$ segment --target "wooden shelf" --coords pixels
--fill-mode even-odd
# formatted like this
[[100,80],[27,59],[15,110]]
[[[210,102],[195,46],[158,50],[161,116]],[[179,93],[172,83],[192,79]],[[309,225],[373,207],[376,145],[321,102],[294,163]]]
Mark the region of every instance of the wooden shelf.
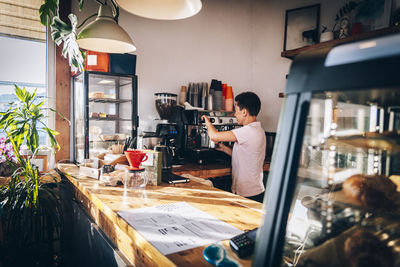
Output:
[[116,103],[121,103],[132,102],[132,100],[128,99],[109,99],[105,98],[101,99],[95,98],[89,98],[89,102],[104,103],[109,103],[113,104]]
[[131,119],[123,119],[116,117],[118,118],[114,118],[110,117],[112,118],[106,117],[107,118],[99,117],[90,117],[89,120],[96,121],[131,121]]
[[291,59],[293,59],[299,54],[306,51],[310,51],[314,50],[328,47],[332,47],[338,44],[344,43],[361,40],[384,35],[392,33],[400,32],[400,27],[388,27],[390,28],[386,28],[368,32],[359,34],[345,38],[341,39],[337,39],[329,41],[323,42],[308,46],[303,47],[296,49],[284,51],[281,52],[281,57],[285,57]]

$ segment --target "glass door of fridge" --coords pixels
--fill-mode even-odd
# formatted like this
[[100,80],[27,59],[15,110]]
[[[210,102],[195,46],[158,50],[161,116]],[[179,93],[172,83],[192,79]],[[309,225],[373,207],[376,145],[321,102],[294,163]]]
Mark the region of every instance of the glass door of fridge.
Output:
[[82,162],[85,157],[85,147],[86,141],[85,124],[86,120],[85,115],[85,97],[84,76],[83,72],[73,78],[73,108],[74,106],[73,113],[73,130],[72,134],[73,142],[73,147],[74,159],[79,162]]
[[133,119],[133,81],[132,77],[128,77],[89,73],[88,84],[88,103],[89,125],[89,158],[113,150],[115,151],[123,146],[127,137],[131,137],[133,129],[132,123]]
[[133,137],[136,135],[137,115],[137,83],[136,76],[128,75],[120,75],[109,73],[86,71],[78,75],[73,78],[73,95],[74,99],[73,104],[73,150],[74,160],[80,163],[85,159],[95,157],[104,153],[122,154],[125,143],[128,137]]

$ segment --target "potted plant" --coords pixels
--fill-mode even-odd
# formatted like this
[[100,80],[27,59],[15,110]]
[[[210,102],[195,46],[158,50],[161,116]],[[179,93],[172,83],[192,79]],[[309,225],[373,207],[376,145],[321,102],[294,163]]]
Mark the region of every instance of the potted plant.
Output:
[[352,13],[357,7],[358,6],[358,2],[354,1],[349,1],[340,8],[335,17],[335,23],[332,29],[332,32],[335,32],[337,24],[338,26],[339,24],[340,28],[338,34],[339,39],[340,38],[345,38],[349,36],[350,34],[349,30],[350,24],[350,19],[349,17]]
[[[40,131],[46,133],[50,140],[51,147],[58,150],[59,146],[55,137],[58,133],[47,127],[45,120],[45,111],[53,109],[42,108],[46,100],[40,100],[36,95],[36,91],[32,93],[25,89],[15,86],[15,91],[18,101],[12,102],[6,112],[0,113],[0,127],[8,138],[7,143],[12,147],[14,159],[6,157],[12,172],[8,185],[0,187],[0,265],[11,266],[56,266],[60,261],[58,245],[53,242],[62,235],[62,208],[59,187],[59,181],[55,179],[51,182],[43,182],[43,176],[32,162],[38,152]],[[20,154],[20,148],[24,143],[30,155],[25,156]],[[1,155],[6,156],[6,151],[1,150]],[[56,178],[51,175],[45,175],[49,178]]]

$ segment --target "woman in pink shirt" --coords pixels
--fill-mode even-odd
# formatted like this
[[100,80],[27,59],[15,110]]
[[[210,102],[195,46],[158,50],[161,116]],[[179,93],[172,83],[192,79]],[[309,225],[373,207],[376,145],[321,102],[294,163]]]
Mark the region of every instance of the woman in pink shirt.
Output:
[[239,124],[244,126],[230,131],[223,131],[219,132],[212,124],[207,116],[201,116],[205,121],[210,139],[215,142],[234,142],[233,149],[221,143],[216,149],[232,156],[232,185],[231,189],[233,193],[261,202],[263,202],[265,188],[263,182],[263,167],[265,156],[266,142],[265,133],[261,125],[256,119],[261,107],[261,103],[259,98],[255,93],[249,92],[239,94],[235,98],[235,116]]

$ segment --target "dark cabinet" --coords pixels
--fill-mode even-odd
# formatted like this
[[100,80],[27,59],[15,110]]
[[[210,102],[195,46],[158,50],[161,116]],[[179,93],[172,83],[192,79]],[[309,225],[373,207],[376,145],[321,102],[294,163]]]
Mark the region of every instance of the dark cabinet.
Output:
[[72,238],[71,261],[73,265],[71,266],[84,267],[92,266],[101,267],[119,267],[132,266],[128,261],[95,223],[89,217],[79,204],[73,201]]
[[62,197],[63,201],[63,237],[62,241],[63,247],[63,263],[65,266],[88,267],[94,266],[99,267],[120,267],[133,266],[129,261],[99,227],[87,213],[81,204],[75,200],[76,189],[74,185],[66,179],[63,179],[61,186]]

